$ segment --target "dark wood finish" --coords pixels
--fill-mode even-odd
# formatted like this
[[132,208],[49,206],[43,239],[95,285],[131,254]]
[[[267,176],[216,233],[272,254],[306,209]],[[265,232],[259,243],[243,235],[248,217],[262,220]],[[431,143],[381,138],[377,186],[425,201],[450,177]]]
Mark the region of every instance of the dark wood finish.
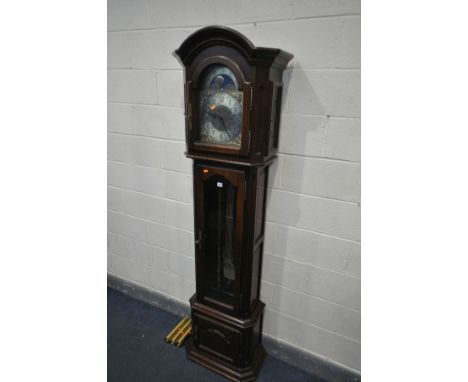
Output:
[[[234,381],[255,381],[266,354],[262,344],[262,327],[264,304],[260,300],[260,289],[268,177],[268,167],[275,158],[278,145],[283,70],[293,55],[278,49],[257,48],[246,38],[232,29],[214,26],[201,29],[189,36],[175,52],[185,69],[185,102],[187,157],[194,159],[194,182],[196,294],[190,299],[193,333],[186,347],[188,358]],[[202,88],[201,78],[207,69],[213,64],[226,66],[237,83],[237,91],[242,93],[242,120],[240,144],[236,146],[201,142],[199,138],[201,129],[198,97]]]

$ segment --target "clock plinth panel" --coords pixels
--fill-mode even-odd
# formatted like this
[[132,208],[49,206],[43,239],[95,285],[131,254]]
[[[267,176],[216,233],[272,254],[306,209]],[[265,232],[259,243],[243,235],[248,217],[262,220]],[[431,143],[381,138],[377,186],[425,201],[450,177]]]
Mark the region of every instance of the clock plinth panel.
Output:
[[215,26],[201,29],[189,36],[175,52],[185,69],[185,102],[187,157],[193,158],[195,237],[196,294],[190,299],[193,332],[186,348],[188,358],[234,381],[255,381],[266,354],[262,344],[262,323],[265,304],[260,301],[260,290],[265,218],[265,209],[269,166],[276,157],[281,103],[282,72],[293,55],[278,49],[257,48],[246,38],[232,29]]

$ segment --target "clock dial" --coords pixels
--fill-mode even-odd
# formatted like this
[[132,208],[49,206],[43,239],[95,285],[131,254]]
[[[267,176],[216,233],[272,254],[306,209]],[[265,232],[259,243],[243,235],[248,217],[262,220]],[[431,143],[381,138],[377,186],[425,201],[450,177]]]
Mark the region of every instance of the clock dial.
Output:
[[219,65],[211,65],[205,72],[201,82],[203,88],[199,93],[200,131],[200,142],[230,145],[241,145],[241,140],[242,114],[243,92],[238,90],[237,80],[231,70],[225,66]]
[[203,98],[201,106],[202,115],[201,118],[201,128],[202,140],[209,142],[235,144],[240,144],[241,118],[241,107],[239,101],[233,96],[224,92],[217,92],[212,95],[208,94]]

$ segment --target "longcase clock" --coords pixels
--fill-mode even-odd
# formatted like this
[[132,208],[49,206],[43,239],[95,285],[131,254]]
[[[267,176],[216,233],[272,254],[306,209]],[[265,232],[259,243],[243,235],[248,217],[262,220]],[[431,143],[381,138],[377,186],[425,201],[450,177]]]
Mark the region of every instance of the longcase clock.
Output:
[[260,300],[260,280],[262,263],[268,168],[277,155],[283,71],[293,55],[279,49],[257,48],[240,33],[225,27],[211,26],[199,30],[189,36],[175,52],[185,69],[186,156],[193,159],[195,238],[196,292],[190,300],[192,321],[192,335],[186,346],[188,358],[234,381],[255,381],[265,356],[265,351],[262,345],[262,322],[265,304]]

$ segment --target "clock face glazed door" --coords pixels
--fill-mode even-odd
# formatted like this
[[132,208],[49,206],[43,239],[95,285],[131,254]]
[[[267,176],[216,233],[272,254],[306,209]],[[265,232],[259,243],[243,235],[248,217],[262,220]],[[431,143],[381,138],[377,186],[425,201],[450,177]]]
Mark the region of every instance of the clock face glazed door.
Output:
[[229,312],[236,312],[239,304],[239,272],[242,237],[242,222],[243,218],[245,177],[242,171],[233,170],[209,166],[196,165],[197,198],[199,202],[197,210],[196,225],[197,237],[197,281],[200,297],[207,303]]
[[201,73],[198,79],[195,93],[196,113],[195,117],[197,129],[194,139],[194,146],[198,149],[206,151],[212,151],[230,154],[246,154],[248,150],[248,129],[250,92],[245,90],[251,88],[243,82],[239,74],[235,74],[227,65],[215,63],[207,66]]

